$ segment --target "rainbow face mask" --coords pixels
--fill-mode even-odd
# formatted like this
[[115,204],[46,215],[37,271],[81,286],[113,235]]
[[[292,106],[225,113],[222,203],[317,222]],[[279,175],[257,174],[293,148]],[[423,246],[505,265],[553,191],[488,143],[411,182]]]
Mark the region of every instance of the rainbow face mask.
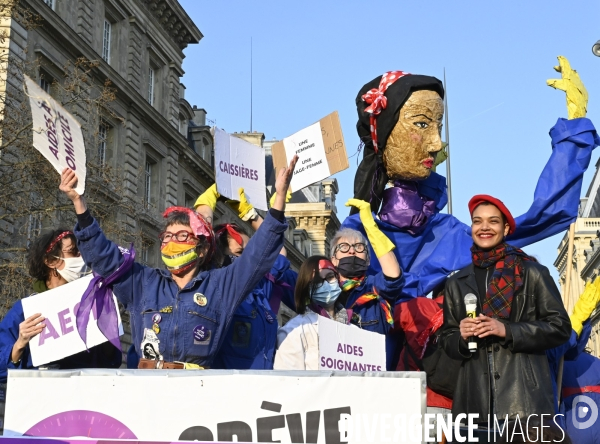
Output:
[[195,244],[181,243],[172,241],[162,247],[161,252],[162,259],[168,270],[175,274],[180,274],[184,273],[193,267],[198,262],[199,258],[197,253]]

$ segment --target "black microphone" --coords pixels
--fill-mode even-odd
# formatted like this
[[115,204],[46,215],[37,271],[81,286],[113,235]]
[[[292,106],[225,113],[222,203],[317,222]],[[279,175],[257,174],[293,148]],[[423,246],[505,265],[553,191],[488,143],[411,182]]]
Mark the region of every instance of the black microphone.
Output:
[[[464,298],[464,302],[465,304],[467,317],[474,319],[477,317],[477,307],[478,297],[471,293],[468,293]],[[477,339],[474,335],[468,338],[468,347],[470,352],[477,352]]]

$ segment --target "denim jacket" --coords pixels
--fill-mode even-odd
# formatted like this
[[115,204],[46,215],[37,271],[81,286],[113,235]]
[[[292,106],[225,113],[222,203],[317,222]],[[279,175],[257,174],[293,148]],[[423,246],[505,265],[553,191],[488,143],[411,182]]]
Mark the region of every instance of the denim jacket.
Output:
[[[181,290],[173,280],[170,272],[163,269],[154,269],[135,262],[131,269],[112,286],[114,294],[130,313],[132,335],[137,354],[143,356],[141,346],[146,330],[155,330],[160,354],[165,361],[178,361],[192,363],[206,367],[210,367],[235,311],[243,299],[272,267],[283,245],[287,223],[279,221],[269,213],[260,228],[250,241],[240,258],[229,266],[199,273]],[[96,220],[84,229],[77,224],[74,231],[82,257],[95,272],[106,277],[115,271],[123,261],[123,257],[117,245],[105,237]]]

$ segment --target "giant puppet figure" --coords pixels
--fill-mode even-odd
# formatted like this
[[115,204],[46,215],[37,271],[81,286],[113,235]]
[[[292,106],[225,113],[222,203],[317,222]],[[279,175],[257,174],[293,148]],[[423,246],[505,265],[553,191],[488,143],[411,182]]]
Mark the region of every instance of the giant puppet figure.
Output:
[[[363,201],[380,218],[375,218],[379,227],[396,245],[395,253],[405,275],[406,283],[402,292],[405,298],[426,295],[451,273],[471,263],[471,228],[451,215],[440,213],[447,201],[445,178],[432,171],[436,155],[443,147],[440,136],[443,117],[443,85],[437,78],[394,71],[376,78],[362,87],[356,99],[358,114],[357,131],[364,145],[364,156],[355,176],[354,197]],[[548,81],[549,86],[566,91],[569,119],[560,118],[550,132],[553,151],[538,181],[532,205],[526,213],[516,218],[517,230],[506,239],[510,244],[521,248],[565,230],[577,215],[583,175],[589,164],[592,151],[600,142],[592,122],[586,118],[587,93],[576,71],[572,70],[567,60],[559,56],[560,67],[554,68],[562,74],[562,79]],[[359,216],[354,208],[342,226],[364,231]],[[371,271],[379,271],[380,265],[372,254]],[[518,192],[518,184],[514,184],[514,189],[509,191]]]

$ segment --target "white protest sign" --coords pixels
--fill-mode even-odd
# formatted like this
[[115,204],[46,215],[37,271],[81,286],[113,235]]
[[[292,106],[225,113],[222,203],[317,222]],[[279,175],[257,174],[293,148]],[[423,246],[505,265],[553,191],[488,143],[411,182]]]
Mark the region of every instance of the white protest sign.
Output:
[[[93,277],[91,274],[64,285],[23,299],[22,304],[25,318],[40,312],[45,318],[46,328],[29,342],[33,365],[38,366],[64,358],[85,350],[86,346],[77,331],[75,315],[81,299]],[[89,348],[107,342],[107,338],[101,333],[97,325],[95,307],[93,307],[87,328],[87,342]],[[113,294],[119,325],[119,335],[123,335],[123,329],[116,299]]]
[[318,323],[319,341],[319,370],[373,371],[386,371],[385,335],[364,330],[351,325],[346,325],[319,315]]
[[[425,372],[371,372],[367,373],[320,371],[308,371],[148,370],[83,369],[70,371],[9,370],[3,437],[54,437],[58,438],[83,437],[90,439],[118,440],[123,439],[148,441],[253,442],[308,443],[325,444],[349,442],[353,444],[391,442],[406,444],[421,444],[421,422],[426,406]],[[357,424],[350,439],[340,439],[345,415]],[[168,415],[168,420],[159,420],[161,415]],[[32,402],[32,395],[41,402]]]
[[86,156],[83,136],[80,124],[77,120],[28,76],[24,76],[32,112],[33,145],[52,165],[60,174],[65,167],[71,168],[77,175],[78,183],[75,189],[81,196],[85,190],[86,168]]
[[256,208],[262,210],[268,210],[266,196],[265,153],[263,149],[237,137],[231,135],[215,127],[214,135],[215,147],[215,168],[217,189],[220,194],[234,200],[239,200],[239,188],[244,188],[244,192],[249,202]]
[[283,139],[287,159],[292,159],[295,154],[299,155],[299,159],[290,184],[291,189],[296,191],[321,180],[325,179],[331,175],[327,160],[320,122],[318,122],[288,137]]

